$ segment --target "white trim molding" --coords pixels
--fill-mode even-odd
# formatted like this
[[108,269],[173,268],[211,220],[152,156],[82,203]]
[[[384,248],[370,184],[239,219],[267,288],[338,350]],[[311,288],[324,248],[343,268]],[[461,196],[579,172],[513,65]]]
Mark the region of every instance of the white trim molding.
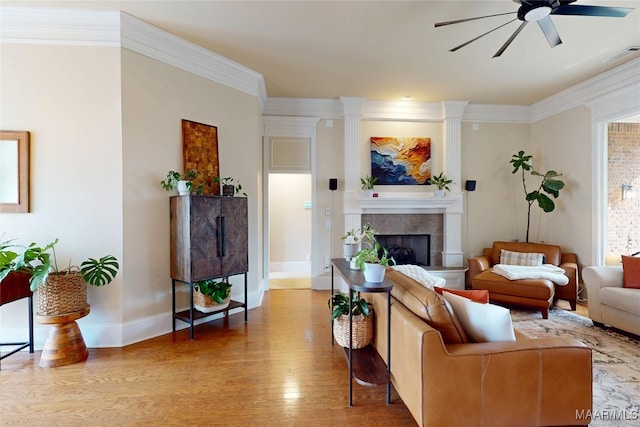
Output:
[[0,7],[0,43],[11,43],[84,45],[121,47],[250,95],[256,96],[262,111],[267,98],[264,78],[260,73],[125,13],[110,11],[88,11],[84,10],[6,7]]

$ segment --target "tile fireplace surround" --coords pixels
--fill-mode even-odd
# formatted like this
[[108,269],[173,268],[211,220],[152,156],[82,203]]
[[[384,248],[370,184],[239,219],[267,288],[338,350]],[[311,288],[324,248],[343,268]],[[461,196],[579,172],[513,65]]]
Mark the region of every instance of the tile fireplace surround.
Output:
[[381,193],[375,198],[352,198],[345,211],[345,229],[358,228],[363,224],[370,223],[379,234],[431,234],[431,252],[430,256],[431,266],[463,267],[463,254],[461,250],[461,222],[463,208],[462,193],[452,192],[441,198],[434,197],[432,193]]

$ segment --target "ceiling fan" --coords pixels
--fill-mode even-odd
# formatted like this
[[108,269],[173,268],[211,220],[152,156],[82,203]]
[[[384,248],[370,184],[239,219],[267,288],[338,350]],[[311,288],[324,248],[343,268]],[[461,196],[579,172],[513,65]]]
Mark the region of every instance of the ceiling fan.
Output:
[[[495,54],[493,58],[501,56],[508,47],[529,22],[537,22],[552,48],[562,43],[558,32],[549,15],[567,15],[613,17],[625,17],[633,8],[586,5],[574,5],[575,0],[512,0],[522,5],[517,9],[517,17],[460,45],[449,50],[453,52],[519,19],[522,23]],[[492,17],[512,14],[516,12],[502,13],[456,20],[436,23],[434,27],[439,27]]]

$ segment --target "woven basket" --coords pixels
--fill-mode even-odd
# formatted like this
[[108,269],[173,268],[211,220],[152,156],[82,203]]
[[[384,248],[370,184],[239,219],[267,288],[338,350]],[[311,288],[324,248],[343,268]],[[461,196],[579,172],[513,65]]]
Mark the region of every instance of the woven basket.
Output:
[[38,287],[38,314],[48,316],[79,312],[87,306],[87,285],[79,272],[72,272],[70,273],[52,273],[48,275],[45,283],[41,283]]
[[[361,314],[352,316],[352,331],[353,349],[358,349],[366,347],[367,345],[371,343],[373,336],[373,311],[371,310],[368,318]],[[333,325],[333,330],[334,336],[338,344],[343,347],[349,348],[349,316],[343,314],[334,320]]]
[[224,300],[223,304],[219,304],[215,301],[208,295],[205,295],[198,291],[199,290],[194,289],[193,294],[193,299],[194,307],[198,310],[202,312],[207,313],[224,309],[229,305],[231,298],[231,294]]

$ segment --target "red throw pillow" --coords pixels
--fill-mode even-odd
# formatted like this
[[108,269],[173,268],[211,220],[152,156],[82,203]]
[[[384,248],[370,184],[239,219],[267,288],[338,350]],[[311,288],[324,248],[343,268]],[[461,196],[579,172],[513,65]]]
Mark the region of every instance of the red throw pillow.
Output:
[[636,257],[626,256],[622,255],[623,275],[623,287],[628,288],[640,288],[640,257]]
[[443,291],[467,298],[473,301],[484,304],[489,302],[489,290],[461,290],[451,289],[433,286],[433,290],[441,296]]

